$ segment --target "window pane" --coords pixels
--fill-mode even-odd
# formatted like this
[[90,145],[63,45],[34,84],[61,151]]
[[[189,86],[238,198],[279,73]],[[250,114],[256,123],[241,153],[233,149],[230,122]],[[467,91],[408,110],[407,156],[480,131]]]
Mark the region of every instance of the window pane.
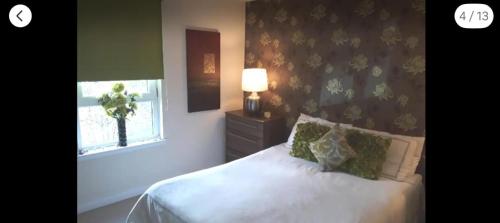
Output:
[[143,94],[148,92],[148,80],[138,80],[134,81],[110,81],[88,82],[80,82],[82,91],[82,97],[100,97],[103,93],[111,92],[112,86],[116,83],[123,83],[127,92]]
[[[90,150],[96,146],[100,147],[108,145],[116,145],[118,141],[118,137],[117,124],[116,120],[106,115],[104,109],[100,106],[91,106],[87,107],[80,107],[79,112],[81,139],[81,143],[82,147]],[[137,102],[138,108],[135,116],[129,115],[127,122],[126,120],[127,138],[129,143],[155,138],[153,123],[153,111],[152,102]]]

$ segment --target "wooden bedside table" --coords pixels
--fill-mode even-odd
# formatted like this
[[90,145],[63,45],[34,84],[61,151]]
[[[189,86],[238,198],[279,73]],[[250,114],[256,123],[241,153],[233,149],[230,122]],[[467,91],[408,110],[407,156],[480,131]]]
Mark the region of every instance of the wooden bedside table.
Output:
[[262,117],[254,117],[244,114],[243,110],[232,111],[226,112],[226,162],[241,158],[272,146],[285,142],[285,122],[283,117],[272,115],[269,119]]

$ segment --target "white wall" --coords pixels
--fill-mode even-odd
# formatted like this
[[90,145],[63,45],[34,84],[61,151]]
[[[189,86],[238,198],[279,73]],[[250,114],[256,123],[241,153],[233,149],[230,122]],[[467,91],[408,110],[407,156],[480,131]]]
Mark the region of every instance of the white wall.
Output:
[[[162,5],[163,29],[163,48],[165,77],[163,93],[164,97],[164,128],[166,140],[146,148],[86,159],[78,160],[78,209],[79,213],[137,195],[141,193],[152,184],[160,180],[223,163],[224,159],[224,112],[242,108],[241,73],[244,64],[245,16],[245,2],[241,0],[163,0]],[[187,99],[185,33],[185,28],[197,27],[218,30],[221,35],[221,109],[192,113],[187,113]]]

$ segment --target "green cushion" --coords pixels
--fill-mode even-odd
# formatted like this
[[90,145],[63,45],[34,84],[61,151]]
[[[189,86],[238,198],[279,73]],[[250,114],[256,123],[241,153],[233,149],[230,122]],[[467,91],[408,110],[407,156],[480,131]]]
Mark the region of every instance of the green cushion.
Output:
[[346,161],[356,156],[356,153],[351,147],[348,143],[345,137],[345,130],[337,125],[325,134],[319,139],[315,141],[310,143],[310,149],[319,163],[322,167],[324,171],[333,171],[339,166]]
[[314,155],[311,151],[309,147],[310,142],[316,141],[320,138],[327,132],[330,130],[330,127],[322,125],[312,122],[302,123],[297,125],[297,131],[294,138],[292,149],[290,152],[290,155],[299,158],[315,162],[318,162]]
[[350,159],[341,164],[337,169],[340,171],[368,179],[377,179],[382,171],[382,167],[386,157],[386,153],[391,143],[392,139],[365,133],[351,129],[346,129],[346,137],[347,141],[357,154],[356,157]]

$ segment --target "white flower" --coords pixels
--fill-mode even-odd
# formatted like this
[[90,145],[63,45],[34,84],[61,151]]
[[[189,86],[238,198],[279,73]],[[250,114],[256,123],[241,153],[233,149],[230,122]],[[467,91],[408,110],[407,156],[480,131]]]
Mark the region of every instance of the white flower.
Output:
[[315,53],[311,55],[310,55],[306,62],[312,69],[315,69],[322,65],[322,57],[316,53]]
[[421,56],[416,56],[414,57],[409,59],[403,64],[403,68],[406,72],[410,73],[414,76],[416,76],[418,74],[425,72],[425,59]]
[[361,119],[361,115],[362,111],[357,105],[352,105],[348,107],[347,107],[345,111],[344,112],[344,116],[348,119],[352,121],[355,121]]
[[285,63],[284,59],[284,55],[280,52],[278,52],[278,53],[274,55],[272,62],[275,66],[279,67]]
[[383,70],[378,66],[374,66],[372,69],[372,75],[375,77],[380,77],[383,72]]
[[266,32],[265,32],[261,34],[260,37],[260,43],[264,46],[266,46],[271,43],[272,40],[271,39],[270,35]]
[[290,77],[289,82],[289,86],[294,90],[296,90],[302,87],[302,82],[298,76],[296,75],[294,75]]
[[407,96],[403,94],[404,95],[401,95],[399,96],[397,101],[398,101],[401,107],[405,107],[407,104],[409,99],[408,96]]
[[335,94],[339,94],[343,92],[344,91],[342,83],[339,79],[335,78],[330,80],[329,80],[327,84],[326,88],[332,95]]
[[370,15],[375,11],[374,8],[374,4],[375,4],[373,0],[362,0],[364,1],[360,2],[355,12],[362,17],[365,17]]
[[318,109],[317,107],[317,103],[312,99],[311,99],[307,101],[303,107],[309,114],[315,113]]
[[378,97],[379,100],[387,100],[393,97],[393,93],[391,88],[390,88],[385,82],[378,85],[376,85],[376,88],[374,92],[373,91],[374,96]]
[[411,49],[413,49],[418,45],[419,39],[416,37],[412,36],[412,37],[407,38],[405,45],[406,46]]
[[282,102],[282,97],[278,95],[273,95],[271,98],[270,102],[273,106],[278,107],[282,105],[283,101]]
[[327,65],[326,63],[325,69],[325,73],[330,74],[332,73],[334,69],[333,64],[332,66],[329,62]]
[[340,28],[336,30],[335,30],[332,35],[331,39],[332,43],[333,41],[337,46],[342,45],[349,40],[348,34],[341,28]]
[[273,18],[277,21],[281,23],[285,22],[287,19],[287,11],[285,9],[282,9],[278,10],[275,17]]
[[367,68],[368,66],[367,61],[368,63],[368,61],[367,57],[362,54],[357,54],[359,55],[354,56],[350,62],[349,61],[349,65],[355,70],[358,71],[358,72]]
[[291,40],[294,44],[298,45],[302,45],[306,40],[306,39],[303,33],[300,30],[295,32],[292,35]]
[[318,5],[312,10],[310,15],[316,20],[319,20],[325,16],[326,16],[326,8],[322,5]]
[[410,113],[406,113],[401,115],[394,120],[394,124],[401,129],[402,129],[405,131],[407,131],[412,130],[416,128],[417,119],[411,114]]
[[354,89],[349,89],[345,91],[345,96],[346,96],[348,100],[350,100],[354,97],[355,93]]
[[250,52],[248,53],[247,54],[245,60],[246,60],[246,64],[249,65],[253,65],[251,64],[255,63],[256,57],[255,59],[255,55],[251,52]]
[[263,20],[259,20],[259,22],[258,27],[262,29],[264,26],[264,21]]
[[294,67],[294,64],[291,62],[290,61],[287,65],[287,69],[290,71],[293,71]]
[[278,84],[277,81],[273,81],[275,80],[271,81],[270,85],[272,90],[275,90],[276,89]]
[[380,38],[386,45],[391,46],[396,44],[402,40],[402,38],[401,34],[397,28],[393,26],[391,26],[384,29],[382,34]]
[[280,43],[281,42],[277,39],[273,40],[273,46],[274,48],[278,48]]

